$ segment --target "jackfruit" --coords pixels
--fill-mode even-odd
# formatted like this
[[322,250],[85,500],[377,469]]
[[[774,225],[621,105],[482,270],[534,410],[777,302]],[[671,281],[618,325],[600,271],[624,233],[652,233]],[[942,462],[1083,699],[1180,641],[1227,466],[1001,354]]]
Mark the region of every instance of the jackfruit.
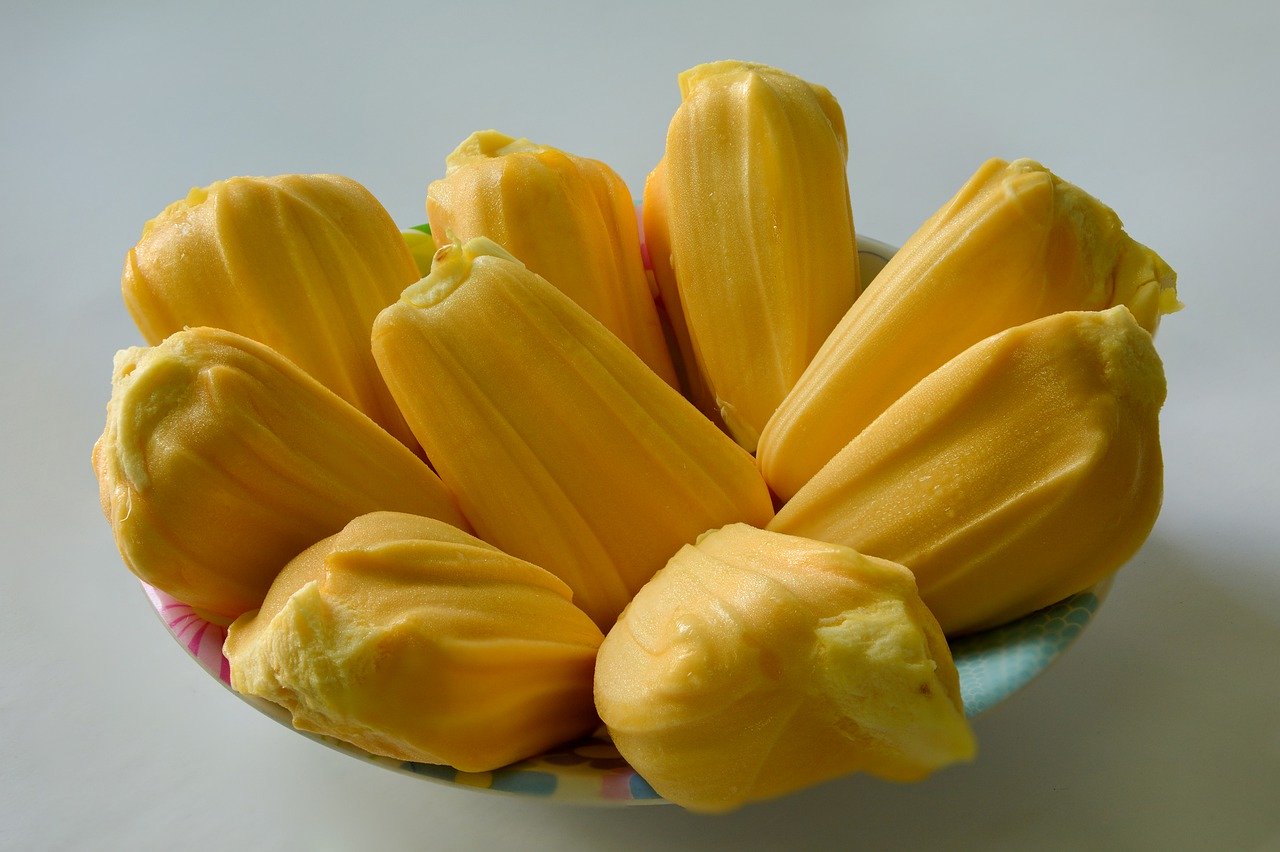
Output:
[[999,625],[1086,589],[1117,570],[1142,544],[1154,524],[1162,499],[1162,470],[1158,412],[1165,397],[1164,373],[1150,335],[1124,306],[1101,312],[1065,312],[1009,329],[976,344],[920,382],[843,448],[778,514],[769,529],[840,544],[906,565],[915,574],[921,596],[950,636]]
[[664,165],[661,161],[647,177],[641,214],[641,227],[650,261],[650,282],[656,296],[660,316],[666,323],[664,329],[668,337],[668,347],[685,397],[719,428],[727,432],[715,399],[697,363],[671,265],[671,250],[666,227],[666,189]]
[[416,448],[409,430],[381,380],[370,354],[369,335],[375,315],[420,276],[400,232],[378,200],[357,182],[337,175],[283,175],[275,177],[236,177],[194,190],[145,225],[141,239],[127,256],[122,277],[123,300],[147,342],[154,345],[186,327],[209,326],[233,331],[272,347],[409,446]]
[[258,607],[277,573],[293,557],[359,515],[384,508],[431,516],[465,529],[467,524],[437,477],[426,464],[369,419],[268,347],[223,329],[197,328],[176,333],[155,347],[126,349],[117,354],[105,431],[92,451],[102,505],[126,565],[141,579],[196,608],[226,619]]
[[490,130],[473,133],[446,159],[446,176],[430,184],[426,207],[433,232],[459,243],[481,236],[490,238],[560,290],[622,340],[658,375],[674,387],[678,384],[643,266],[633,199],[623,180],[607,164]]
[[360,517],[292,560],[275,581],[260,610],[243,615],[229,627],[225,648],[234,689],[287,707],[297,728],[335,737],[373,753],[403,760],[449,765],[468,772],[490,771],[591,732],[598,724],[592,698],[592,671],[602,633],[570,600],[570,589],[550,574],[437,520],[382,511]]
[[645,185],[644,226],[657,282],[682,348],[686,370],[700,374],[691,381],[691,397],[703,410],[712,405],[736,442],[754,452],[761,429],[859,293],[858,264],[846,173],[847,145],[841,108],[827,90],[769,66],[727,60],[698,66],[679,75],[683,100],[669,127],[664,156]]
[[1065,310],[1095,311],[1122,304],[1130,307],[1142,327],[1154,334],[1160,315],[1178,309],[1174,272],[1157,254],[1128,237],[1114,211],[1033,161],[991,159],[907,241],[843,319],[765,427],[759,446],[758,461],[774,493],[788,500],[837,452],[918,381],[975,343],[1002,330]]
[[753,801],[786,794],[851,772],[863,771],[896,781],[916,780],[949,763],[972,758],[976,746],[963,712],[957,671],[939,626],[917,594],[910,570],[885,560],[863,556],[847,548],[737,525],[707,533],[693,546],[684,546],[639,593],[601,644],[595,675],[596,705],[615,745],[636,771],[664,798],[696,811],[725,811]]
[[573,589],[575,602],[605,630],[638,589],[680,547],[708,529],[744,519],[761,526],[772,517],[771,499],[753,461],[589,314],[486,237],[438,250],[431,274],[380,315],[373,329],[373,351],[387,383],[436,469],[481,537],[511,554],[552,571]]

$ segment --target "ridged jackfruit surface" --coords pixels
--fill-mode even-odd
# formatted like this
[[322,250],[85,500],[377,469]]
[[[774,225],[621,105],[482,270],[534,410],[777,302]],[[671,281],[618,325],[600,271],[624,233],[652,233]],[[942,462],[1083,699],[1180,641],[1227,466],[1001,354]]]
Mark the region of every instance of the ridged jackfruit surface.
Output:
[[549,281],[616,335],[661,377],[675,388],[677,380],[644,270],[634,204],[625,183],[607,164],[490,130],[474,133],[447,158],[447,174],[428,187],[427,210],[434,233],[457,243],[481,236],[490,238],[518,258],[527,268]]
[[663,157],[645,185],[644,226],[657,282],[682,348],[686,371],[699,373],[689,381],[691,397],[700,408],[715,410],[732,436],[745,448],[754,452],[762,428],[859,293],[858,264],[846,173],[847,146],[841,109],[827,90],[785,72],[759,64],[727,61],[697,66],[679,76],[683,100],[670,125]]
[[505,551],[552,571],[574,589],[575,601],[606,630],[633,595],[674,552],[706,530],[741,520],[763,525],[773,515],[770,498],[753,460],[585,311],[490,240],[479,238],[439,250],[431,274],[377,318],[373,340],[376,359],[420,442],[480,536]]
[[570,600],[570,590],[554,576],[441,522],[411,515],[382,512],[363,516],[293,559],[273,584],[261,610],[245,614],[231,625],[225,645],[234,689],[286,706],[297,728],[333,736],[377,754],[413,761],[446,764],[470,773],[493,770],[589,732],[598,725],[592,701],[592,671],[602,633]]
[[274,177],[236,177],[194,190],[147,223],[140,240],[127,256],[122,277],[123,299],[147,342],[153,345],[186,327],[208,326],[229,330],[269,345],[412,448],[417,445],[378,373],[370,352],[369,335],[375,315],[420,276],[399,229],[377,199],[357,182],[337,175],[283,175]]
[[1153,251],[1129,238],[1113,210],[1031,160],[992,160],[983,165],[964,187],[906,242],[844,317],[764,429],[757,458],[773,491],[788,500],[839,450],[917,382],[972,345],[999,331],[1062,311],[1096,311],[1123,304],[1130,308],[1143,328],[1153,333],[1161,314],[1178,309],[1174,272]]
[[126,565],[140,578],[192,606],[227,618],[258,607],[273,579],[291,558],[359,515],[381,509],[408,511],[468,527],[450,496],[431,468],[384,430],[269,347],[222,329],[196,328],[176,333],[155,347],[127,349],[118,353],[105,430],[92,452],[102,505]]
[[1065,312],[1010,329],[976,344],[919,383],[843,448],[779,513],[769,529],[841,544],[900,563],[914,571],[921,595],[950,636],[1002,624],[1094,585],[1126,562],[1150,533],[1162,501],[1162,469],[1158,414],[1165,397],[1165,376],[1150,335],[1124,306],[1101,312]]
[[916,780],[943,766],[974,756],[974,739],[963,714],[958,675],[939,625],[918,596],[911,573],[905,567],[825,543],[762,531],[738,524],[705,534],[695,546],[684,546],[636,597],[601,645],[596,671],[596,704],[615,744],[641,776],[666,798],[695,811],[724,811],[758,800],[786,794],[851,772],[864,771],[897,781]]

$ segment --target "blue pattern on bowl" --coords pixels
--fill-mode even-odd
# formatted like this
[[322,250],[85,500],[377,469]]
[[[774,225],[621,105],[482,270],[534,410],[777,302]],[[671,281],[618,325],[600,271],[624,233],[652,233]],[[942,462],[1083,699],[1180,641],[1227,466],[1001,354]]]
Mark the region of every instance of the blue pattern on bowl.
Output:
[[973,718],[1000,703],[1039,674],[1077,638],[1092,618],[1102,599],[1091,590],[1076,594],[1054,605],[1006,625],[954,641],[951,645],[953,656],[960,675],[962,696],[967,717]]

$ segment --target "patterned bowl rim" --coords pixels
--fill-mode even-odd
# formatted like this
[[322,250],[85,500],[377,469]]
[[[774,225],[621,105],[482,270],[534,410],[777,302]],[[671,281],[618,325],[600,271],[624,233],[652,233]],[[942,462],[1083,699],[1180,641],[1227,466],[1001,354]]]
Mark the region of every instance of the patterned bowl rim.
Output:
[[[463,773],[450,767],[406,761],[375,755],[335,738],[295,729],[287,709],[260,698],[241,694],[231,689],[229,664],[221,651],[227,628],[207,620],[189,606],[145,583],[140,584],[165,629],[208,674],[235,696],[285,727],[348,756],[397,772],[453,786],[507,795],[530,796],[577,804],[612,805],[667,804],[620,756],[602,728],[591,736],[491,772]],[[1111,577],[1090,588],[1006,625],[955,639],[950,645],[960,679],[965,714],[970,720],[992,709],[1039,676],[1073,644],[1093,618],[1112,587]]]

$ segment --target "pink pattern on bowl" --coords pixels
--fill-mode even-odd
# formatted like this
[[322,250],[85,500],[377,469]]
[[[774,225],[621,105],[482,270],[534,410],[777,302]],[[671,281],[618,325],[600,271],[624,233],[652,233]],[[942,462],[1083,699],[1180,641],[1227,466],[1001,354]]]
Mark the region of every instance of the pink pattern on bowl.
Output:
[[142,582],[143,588],[165,626],[174,637],[206,671],[229,686],[230,682],[229,664],[222,651],[226,636],[226,628],[205,619],[190,606],[152,586]]

